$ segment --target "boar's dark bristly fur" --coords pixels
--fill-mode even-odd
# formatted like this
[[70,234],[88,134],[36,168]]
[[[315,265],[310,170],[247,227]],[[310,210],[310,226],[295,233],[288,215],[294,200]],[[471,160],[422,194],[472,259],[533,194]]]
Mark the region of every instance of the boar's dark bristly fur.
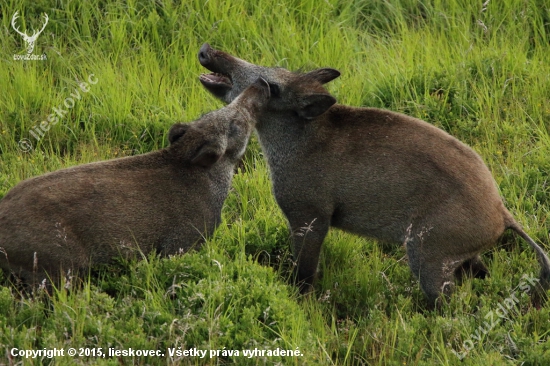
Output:
[[445,132],[421,120],[386,110],[335,105],[336,101],[321,85],[339,76],[339,71],[329,68],[319,69],[303,74],[292,73],[282,68],[268,68],[251,64],[205,44],[199,52],[199,60],[203,66],[216,73],[199,76],[202,84],[220,99],[230,102],[250,83],[260,75],[269,83],[272,97],[259,117],[256,127],[261,145],[269,165],[275,198],[288,220],[293,235],[293,250],[297,263],[297,279],[306,292],[315,279],[321,246],[330,226],[388,242],[406,245],[410,269],[419,279],[421,287],[430,302],[435,303],[441,293],[449,294],[453,284],[453,276],[463,265],[482,277],[488,272],[478,254],[494,245],[506,229],[513,229],[535,249],[542,267],[541,281],[547,284],[550,280],[550,261],[544,252],[522,229],[505,207],[489,170],[478,154],[469,147]]
[[235,166],[243,155],[259,109],[265,104],[269,96],[269,89],[265,81],[258,80],[231,104],[219,110],[210,112],[191,124],[174,124],[168,134],[170,146],[161,150],[141,155],[82,165],[49,173],[20,182],[0,202],[0,268],[15,275],[27,283],[41,281],[48,276],[55,280],[61,272],[86,270],[91,265],[110,262],[115,256],[145,255],[153,249],[164,255],[186,251],[212,233],[221,220],[221,208],[229,190]]

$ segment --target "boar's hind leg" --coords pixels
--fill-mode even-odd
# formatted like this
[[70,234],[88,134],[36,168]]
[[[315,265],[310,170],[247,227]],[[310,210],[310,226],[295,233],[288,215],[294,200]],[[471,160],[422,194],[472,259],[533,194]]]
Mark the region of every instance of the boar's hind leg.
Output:
[[323,241],[328,231],[330,224],[330,220],[318,216],[304,215],[298,215],[301,217],[288,217],[289,222],[292,232],[294,261],[295,260],[297,264],[296,282],[300,287],[301,293],[306,293],[310,291],[316,277],[320,253]]
[[463,262],[461,266],[459,266],[455,274],[459,279],[462,279],[464,275],[470,275],[475,278],[485,279],[489,275],[489,271],[483,262],[479,255],[474,257]]
[[437,305],[436,301],[440,298],[440,295],[450,296],[454,287],[454,274],[457,269],[464,261],[463,259],[455,259],[443,256],[438,253],[424,251],[416,246],[407,244],[407,252],[409,260],[409,265],[414,275],[418,278],[422,290],[427,298],[429,306]]

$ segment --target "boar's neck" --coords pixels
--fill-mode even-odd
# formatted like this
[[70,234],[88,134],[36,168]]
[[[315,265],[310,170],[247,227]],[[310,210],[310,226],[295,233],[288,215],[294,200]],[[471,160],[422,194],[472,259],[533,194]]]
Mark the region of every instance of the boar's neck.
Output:
[[291,164],[302,155],[302,153],[306,147],[304,142],[307,140],[308,130],[307,122],[293,115],[286,114],[282,116],[268,116],[261,118],[257,126],[258,137],[264,154],[266,157],[270,168],[275,174],[279,169],[283,169],[286,165]]
[[[209,168],[189,164],[186,157],[182,157],[177,149],[166,148],[160,151],[163,163],[171,165],[172,183],[186,187],[197,193],[196,196],[200,196],[202,200],[211,200],[216,207],[221,209],[222,204],[226,197],[231,185],[235,164],[225,159],[222,159]],[[162,166],[162,163],[157,164]]]
[[208,177],[207,181],[210,186],[211,191],[217,192],[217,196],[220,201],[220,208],[223,203],[231,186],[232,179],[235,168],[235,164],[230,164],[226,162],[220,162],[207,171]]

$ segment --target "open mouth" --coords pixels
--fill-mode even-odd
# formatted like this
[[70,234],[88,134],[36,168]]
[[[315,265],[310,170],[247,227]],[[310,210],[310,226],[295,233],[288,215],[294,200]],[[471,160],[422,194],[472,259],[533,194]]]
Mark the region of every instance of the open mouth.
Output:
[[218,87],[231,88],[232,86],[232,82],[229,76],[218,73],[212,73],[208,74],[202,74],[199,76],[199,80],[206,86],[213,86]]

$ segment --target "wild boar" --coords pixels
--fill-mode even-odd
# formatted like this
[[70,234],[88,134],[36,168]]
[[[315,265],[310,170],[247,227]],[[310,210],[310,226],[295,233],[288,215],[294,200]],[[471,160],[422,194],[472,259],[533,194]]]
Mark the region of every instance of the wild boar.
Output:
[[550,261],[542,249],[527,235],[505,207],[489,170],[476,152],[449,134],[424,121],[387,110],[339,105],[322,85],[341,75],[336,69],[324,68],[305,73],[294,73],[282,68],[271,68],[255,65],[204,44],[198,54],[200,63],[214,73],[201,75],[199,79],[212,94],[228,103],[235,99],[248,85],[260,76],[270,84],[271,98],[258,117],[256,128],[261,146],[269,165],[274,195],[289,223],[293,239],[293,252],[297,265],[297,279],[303,291],[307,291],[315,279],[321,247],[330,226],[383,241],[406,245],[410,269],[419,280],[422,289],[430,303],[435,303],[441,293],[450,294],[455,272],[464,265],[482,276],[487,272],[478,254],[494,245],[506,229],[513,229],[535,249],[542,267],[541,280],[550,281]]
[[206,114],[190,124],[179,123],[172,126],[168,134],[169,146],[160,150],[140,155],[81,165],[49,173],[22,181],[5,195],[0,202],[0,266],[7,274],[12,273],[28,284],[43,281],[48,275],[54,281],[62,273],[83,271],[96,264],[108,263],[115,257],[133,255],[139,252],[145,255],[154,250],[164,255],[187,251],[213,232],[221,220],[221,209],[230,187],[235,166],[244,153],[259,110],[265,105],[269,97],[269,89],[265,81],[258,80],[226,107]]

